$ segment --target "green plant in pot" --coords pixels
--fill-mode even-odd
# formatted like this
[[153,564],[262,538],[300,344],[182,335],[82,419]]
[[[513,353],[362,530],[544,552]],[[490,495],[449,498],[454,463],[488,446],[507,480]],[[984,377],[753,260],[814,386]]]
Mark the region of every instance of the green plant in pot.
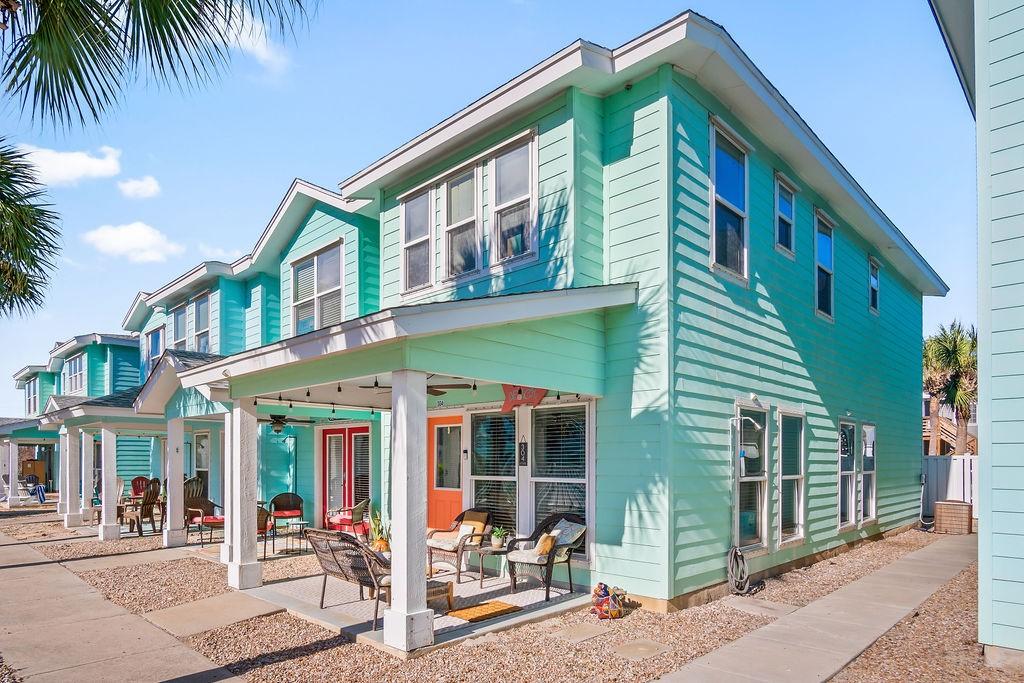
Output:
[[492,547],[498,549],[504,547],[506,541],[510,535],[510,530],[509,530],[499,526],[492,529],[490,538]]
[[374,551],[383,553],[390,552],[390,541],[391,537],[390,528],[390,524],[386,524],[381,517],[380,511],[375,511],[371,514],[370,521],[370,529],[371,547]]

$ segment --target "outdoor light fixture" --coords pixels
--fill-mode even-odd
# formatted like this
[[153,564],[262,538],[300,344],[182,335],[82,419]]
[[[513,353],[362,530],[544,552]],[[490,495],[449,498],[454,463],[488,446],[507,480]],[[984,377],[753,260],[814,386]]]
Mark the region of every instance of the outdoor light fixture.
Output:
[[290,399],[288,404],[288,408],[291,409],[293,408],[293,405],[291,399]]
[[253,406],[257,406],[258,404],[258,399],[256,398],[254,398],[253,402]]
[[335,414],[335,406],[333,402],[331,405],[331,413],[332,415]]
[[370,414],[371,416],[375,415],[375,411],[374,407],[371,406],[370,410]]
[[555,399],[556,401],[560,401],[560,392],[557,392],[556,390],[556,395]]
[[310,390],[308,387],[305,394],[306,398],[310,398],[311,394],[310,395]]
[[477,393],[477,385],[475,379],[474,381],[471,388],[472,392],[472,394],[474,397]]
[[517,390],[517,399],[521,399],[523,398],[523,394],[522,387],[518,387]]
[[373,387],[375,389],[379,389],[380,386],[378,380],[376,376],[375,377]]
[[282,401],[282,397],[280,393],[279,394],[277,399],[279,403],[280,402]]
[[337,386],[337,392],[341,394],[342,390],[340,382],[339,382]]

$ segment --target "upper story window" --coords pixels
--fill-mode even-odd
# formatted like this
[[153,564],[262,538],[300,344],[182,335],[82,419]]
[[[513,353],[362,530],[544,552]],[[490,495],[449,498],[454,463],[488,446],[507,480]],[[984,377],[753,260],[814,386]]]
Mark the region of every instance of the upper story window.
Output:
[[337,244],[296,262],[292,265],[292,305],[293,335],[297,335],[339,323],[342,319],[342,244]]
[[206,294],[194,300],[194,326],[195,330],[193,347],[195,351],[203,353],[210,353],[209,334],[210,329],[209,296],[210,295]]
[[67,360],[64,366],[63,389],[63,393],[68,394],[74,393],[80,391],[84,388],[85,380],[85,373],[84,358],[83,354],[79,354]]
[[778,176],[776,176],[776,242],[777,246],[792,254],[794,250],[795,197],[794,192],[788,184]]
[[26,415],[35,415],[38,411],[38,378],[34,377],[25,383]]
[[819,214],[816,218],[816,310],[829,318],[833,317],[833,258],[834,254],[833,241],[833,227]]
[[160,327],[146,334],[146,376],[150,373],[163,352],[163,338],[164,328]]
[[879,309],[879,267],[877,262],[873,259],[869,259],[869,306],[871,310],[877,312]]
[[402,216],[404,291],[414,290],[431,284],[431,247],[429,238],[431,231],[431,199],[429,191],[425,191],[403,202]]
[[172,347],[177,350],[184,350],[187,346],[187,305],[183,304],[172,311],[172,324],[173,342]]
[[445,203],[445,226],[444,230],[445,260],[445,275],[449,278],[457,277],[477,270],[479,266],[479,243],[477,221],[476,167],[454,177],[446,182],[444,187]]
[[713,150],[711,169],[714,203],[712,215],[712,264],[745,279],[747,274],[747,156],[741,147],[715,126],[711,127]]
[[531,145],[527,143],[503,152],[496,156],[492,161],[494,191],[493,222],[496,247],[495,262],[509,260],[531,252],[534,246],[533,206],[531,168]]

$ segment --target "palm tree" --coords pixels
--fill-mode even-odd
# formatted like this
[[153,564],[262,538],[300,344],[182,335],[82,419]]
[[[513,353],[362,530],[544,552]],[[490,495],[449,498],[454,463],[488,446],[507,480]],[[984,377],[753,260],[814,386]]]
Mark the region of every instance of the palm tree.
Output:
[[928,339],[922,343],[923,367],[923,387],[929,398],[929,442],[928,455],[939,455],[940,444],[939,413],[944,388],[947,381],[947,375],[943,369],[939,367],[929,348]]
[[967,452],[967,426],[970,420],[972,405],[976,404],[978,391],[977,358],[977,335],[974,326],[966,327],[958,321],[954,321],[950,326],[940,326],[939,332],[928,339],[926,345],[935,365],[946,374],[946,380],[942,390],[942,402],[953,409],[957,417],[956,452],[962,454]]
[[[21,0],[0,0],[0,50],[3,54],[2,88],[35,121],[63,128],[100,120],[139,78],[189,89],[211,82],[229,64],[231,48],[248,32],[265,31],[272,35],[288,34],[316,0]],[[0,137],[3,147],[0,167],[0,316],[27,312],[41,305],[58,249],[57,217],[47,205],[39,203],[41,193],[33,168]]]

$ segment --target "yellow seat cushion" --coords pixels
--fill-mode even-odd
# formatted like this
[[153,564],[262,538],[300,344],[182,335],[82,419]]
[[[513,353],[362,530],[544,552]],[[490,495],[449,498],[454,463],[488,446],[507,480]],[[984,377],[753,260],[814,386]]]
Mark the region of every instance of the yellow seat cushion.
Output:
[[539,555],[546,555],[551,552],[555,545],[555,537],[546,533],[541,535],[538,539],[534,550]]
[[474,533],[482,533],[485,531],[487,516],[488,516],[486,512],[481,512],[474,511],[465,513],[462,522],[463,525],[469,525],[474,527]]

